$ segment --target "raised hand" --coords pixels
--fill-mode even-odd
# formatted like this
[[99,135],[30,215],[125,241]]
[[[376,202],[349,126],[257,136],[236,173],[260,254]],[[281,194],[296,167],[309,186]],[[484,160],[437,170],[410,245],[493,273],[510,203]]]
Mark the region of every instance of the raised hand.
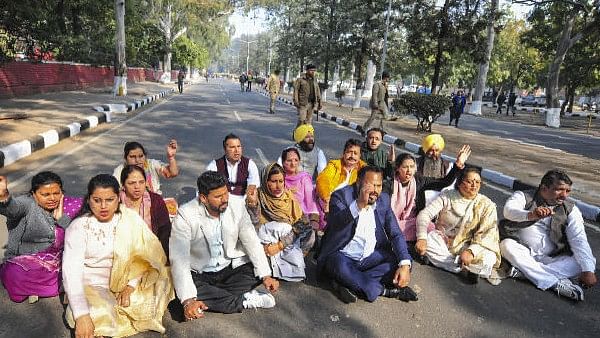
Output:
[[55,220],[59,220],[62,216],[63,215],[64,201],[64,195],[61,195],[59,203],[56,209],[54,209],[53,214],[53,216]]
[[461,169],[463,168],[471,153],[471,149],[469,145],[463,145],[459,151],[457,155],[457,158],[456,163],[457,167]]
[[177,142],[175,139],[171,139],[169,143],[166,148],[168,158],[172,158],[176,155],[178,147]]
[[396,156],[395,145],[393,144],[391,144],[388,153],[388,161],[392,163],[395,161]]

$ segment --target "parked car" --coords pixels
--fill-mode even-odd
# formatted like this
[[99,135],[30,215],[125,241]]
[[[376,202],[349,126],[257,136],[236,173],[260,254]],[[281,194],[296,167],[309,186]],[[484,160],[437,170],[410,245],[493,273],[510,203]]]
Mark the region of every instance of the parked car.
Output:
[[520,106],[535,106],[536,104],[535,97],[532,95],[528,95],[521,98]]
[[546,96],[544,95],[539,96],[535,97],[535,106],[539,106],[541,107],[546,105]]

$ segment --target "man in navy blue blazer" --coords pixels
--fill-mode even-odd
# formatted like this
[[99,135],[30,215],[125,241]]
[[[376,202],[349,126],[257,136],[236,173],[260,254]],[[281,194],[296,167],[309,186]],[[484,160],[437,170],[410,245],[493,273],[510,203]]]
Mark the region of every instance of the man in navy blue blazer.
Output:
[[383,176],[383,169],[373,166],[366,166],[359,171],[357,181],[354,185],[345,187],[334,192],[331,197],[327,219],[327,225],[317,260],[319,271],[330,279],[334,292],[344,303],[353,303],[360,296],[371,302],[375,301],[379,295],[406,301],[417,300],[417,295],[408,286],[410,280],[411,258],[408,252],[406,242],[391,208],[389,194],[382,192]]

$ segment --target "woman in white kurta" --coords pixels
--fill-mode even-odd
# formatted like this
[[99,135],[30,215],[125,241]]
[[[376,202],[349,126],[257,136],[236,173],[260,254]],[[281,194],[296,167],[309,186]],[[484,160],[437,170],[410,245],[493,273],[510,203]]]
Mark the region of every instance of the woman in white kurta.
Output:
[[142,218],[135,212],[119,205],[119,184],[111,175],[102,174],[94,177],[88,185],[88,193],[83,215],[74,220],[66,232],[63,259],[63,282],[69,301],[69,306],[66,312],[67,321],[71,327],[75,329],[75,336],[85,338],[97,336],[123,337],[149,330],[164,332],[162,317],[169,301],[174,297],[173,290],[166,264],[166,257],[157,238],[149,229]]

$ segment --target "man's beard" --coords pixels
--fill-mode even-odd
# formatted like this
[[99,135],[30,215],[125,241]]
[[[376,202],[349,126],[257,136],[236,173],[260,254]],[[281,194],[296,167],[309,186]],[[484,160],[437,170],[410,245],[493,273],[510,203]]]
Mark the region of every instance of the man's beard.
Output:
[[215,206],[208,204],[206,205],[210,211],[221,214],[224,213],[228,206],[228,202],[227,202],[225,203],[224,203],[219,206]]
[[305,141],[303,141],[298,144],[303,151],[308,152],[312,151],[314,147],[314,141],[309,143]]

